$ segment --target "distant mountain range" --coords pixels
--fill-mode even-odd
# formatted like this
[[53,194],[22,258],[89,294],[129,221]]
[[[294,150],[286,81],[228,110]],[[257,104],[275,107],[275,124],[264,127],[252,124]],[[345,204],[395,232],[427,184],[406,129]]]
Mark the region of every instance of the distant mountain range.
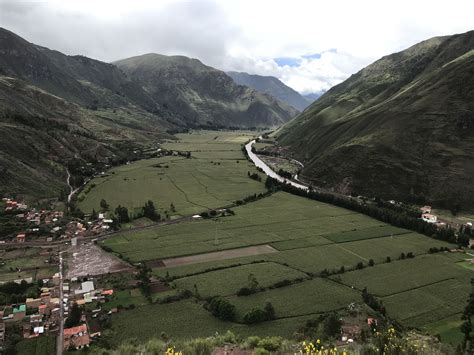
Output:
[[344,192],[419,202],[427,202],[456,211],[460,208],[474,208],[474,30],[464,34],[433,38],[413,46],[401,52],[386,56],[363,69],[342,83],[332,88],[296,118],[280,129],[276,134],[279,142],[306,165],[301,177],[314,183]]
[[252,75],[247,73],[230,71],[226,73],[231,77],[232,77],[237,84],[247,86],[259,91],[270,95],[281,101],[290,105],[300,111],[302,111],[318,98],[323,93],[313,93],[306,95],[302,95],[279,80],[276,77],[270,76]]
[[113,64],[106,63],[82,56],[70,56],[31,43],[5,29],[0,28],[0,194],[15,191],[26,196],[43,197],[57,196],[66,186],[65,166],[73,161],[80,161],[83,166],[93,161],[107,163],[124,160],[133,148],[164,137],[172,138],[170,134],[190,128],[259,127],[276,126],[286,122],[298,113],[294,108],[267,95],[250,88],[237,85],[232,79],[223,72],[204,65],[199,60],[182,57],[169,57],[153,54],[126,59]]

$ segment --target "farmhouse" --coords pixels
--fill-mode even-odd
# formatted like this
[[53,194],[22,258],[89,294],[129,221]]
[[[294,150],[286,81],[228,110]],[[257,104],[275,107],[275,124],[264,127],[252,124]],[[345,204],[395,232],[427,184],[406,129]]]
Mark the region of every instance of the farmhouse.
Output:
[[90,338],[88,332],[86,323],[82,325],[70,328],[64,329],[64,350],[71,348],[77,349],[81,349],[89,346],[90,342]]
[[438,216],[427,213],[423,213],[425,214],[422,214],[422,220],[429,223],[436,223],[437,221],[437,217]]
[[26,234],[22,233],[18,234],[16,237],[16,241],[19,243],[23,243],[25,242]]
[[420,210],[422,214],[429,213],[431,213],[432,207],[428,205],[421,207]]

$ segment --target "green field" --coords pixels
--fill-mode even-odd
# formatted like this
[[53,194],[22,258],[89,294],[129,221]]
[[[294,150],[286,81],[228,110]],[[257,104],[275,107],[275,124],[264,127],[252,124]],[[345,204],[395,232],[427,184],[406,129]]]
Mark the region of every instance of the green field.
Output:
[[18,248],[20,249],[7,250],[9,251],[0,250],[0,282],[13,281],[13,280],[33,278],[31,279],[50,278],[58,271],[58,267],[44,262],[49,259],[50,253],[45,252],[43,256],[39,254],[45,250],[37,248]]
[[56,343],[56,336],[41,336],[36,338],[30,339],[24,339],[17,343],[15,347],[16,353],[19,355],[49,355],[55,353]]
[[204,298],[219,295],[233,295],[241,288],[247,284],[249,275],[253,274],[258,282],[259,287],[267,287],[272,285],[278,281],[285,280],[292,280],[300,278],[305,278],[307,275],[291,268],[279,264],[263,262],[265,263],[251,264],[229,268],[221,270],[213,271],[198,275],[181,278],[174,282],[177,287],[181,289],[195,290],[194,285],[196,285],[199,296]]
[[[470,288],[469,280],[472,274],[466,263],[467,255],[460,253],[429,254],[430,248],[451,247],[450,244],[407,230],[391,226],[367,216],[342,208],[282,192],[276,192],[265,198],[232,208],[235,215],[210,219],[201,219],[169,225],[154,226],[143,230],[126,230],[100,242],[125,259],[135,263],[145,262],[153,268],[153,275],[169,280],[172,290],[152,295],[152,300],[163,301],[168,295],[177,295],[188,289],[193,295],[190,299],[169,303],[142,305],[138,301],[136,310],[123,312],[113,316],[110,342],[133,337],[146,339],[162,332],[181,338],[212,335],[230,329],[242,335],[278,335],[291,336],[305,321],[324,313],[346,309],[352,303],[361,303],[361,290],[365,287],[382,301],[390,317],[404,325],[421,329],[431,333],[442,332],[448,339],[456,339],[455,318],[462,311]],[[233,142],[217,133],[210,143],[209,132],[198,135],[182,135],[181,141],[165,144],[170,149],[193,150],[193,156],[202,162],[217,152],[214,148],[219,146],[220,159],[237,165],[232,159],[242,158],[240,150],[232,150]],[[213,296],[225,296],[236,308],[236,321],[222,322],[211,315],[203,306],[206,299]],[[263,307],[268,300],[275,308],[276,319],[255,325],[243,325],[243,316],[250,310]],[[258,281],[258,292],[248,296],[236,296],[240,288],[249,286],[250,274]],[[251,246],[259,246],[264,252],[237,257],[230,254]],[[212,261],[212,252],[226,252],[228,259]],[[244,176],[246,181],[234,193],[247,189],[254,181]],[[126,324],[140,324],[135,329],[125,332]],[[414,258],[401,259],[401,254],[413,253]],[[328,279],[320,278],[325,273],[333,273]],[[173,261],[175,266],[159,266]],[[365,266],[360,271],[355,267],[361,263]],[[204,194],[195,199],[208,199]],[[208,141],[200,141],[206,133]],[[342,268],[346,272],[334,274]],[[183,164],[179,159],[172,163]],[[369,268],[369,261],[376,264]],[[189,169],[198,169],[197,165]]]
[[[191,151],[191,158],[168,156],[137,161],[130,164],[110,169],[105,175],[93,178],[78,196],[79,209],[89,213],[93,209],[100,210],[100,199],[105,199],[113,211],[118,205],[126,206],[130,213],[137,213],[147,200],[152,200],[161,213],[167,212],[171,215],[188,215],[201,212],[208,209],[226,206],[249,195],[266,191],[262,183],[248,178],[247,173],[256,171],[253,165],[246,161],[241,151],[241,145],[252,137],[251,133],[235,132],[237,133],[200,131],[194,133],[178,135],[179,141],[162,144],[163,148],[182,151]],[[171,211],[170,205],[174,204],[175,212]]]

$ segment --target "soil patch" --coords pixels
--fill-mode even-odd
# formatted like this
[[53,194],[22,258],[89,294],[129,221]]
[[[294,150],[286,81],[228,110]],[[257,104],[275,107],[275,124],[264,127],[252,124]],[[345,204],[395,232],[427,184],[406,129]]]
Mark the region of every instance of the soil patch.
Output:
[[269,245],[257,245],[259,246],[254,246],[221,251],[174,258],[159,260],[146,263],[150,267],[172,267],[191,264],[213,261],[225,260],[234,258],[279,252]]

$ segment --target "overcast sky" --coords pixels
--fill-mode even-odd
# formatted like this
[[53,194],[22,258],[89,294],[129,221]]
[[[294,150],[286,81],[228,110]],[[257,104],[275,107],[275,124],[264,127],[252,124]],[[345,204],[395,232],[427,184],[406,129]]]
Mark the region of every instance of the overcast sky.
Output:
[[338,83],[379,57],[398,51],[430,37],[464,32],[474,29],[474,0],[431,1],[401,0],[395,1],[343,0],[282,0],[195,0],[179,1],[153,0],[54,0],[48,1],[0,0],[0,26],[9,29],[30,41],[69,54],[80,54],[106,61],[111,61],[151,52],[173,55],[178,54],[195,57],[207,64],[223,70],[234,70],[277,77],[293,88],[303,93],[325,90]]

